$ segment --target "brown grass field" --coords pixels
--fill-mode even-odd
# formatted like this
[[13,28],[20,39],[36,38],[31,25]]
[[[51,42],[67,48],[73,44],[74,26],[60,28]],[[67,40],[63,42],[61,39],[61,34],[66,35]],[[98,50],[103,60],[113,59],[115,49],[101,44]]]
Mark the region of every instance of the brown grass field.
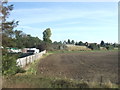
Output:
[[72,45],[67,45],[67,50],[70,51],[80,51],[78,50],[83,51],[85,51],[92,50],[90,49],[85,46],[78,46],[74,45],[76,46]]

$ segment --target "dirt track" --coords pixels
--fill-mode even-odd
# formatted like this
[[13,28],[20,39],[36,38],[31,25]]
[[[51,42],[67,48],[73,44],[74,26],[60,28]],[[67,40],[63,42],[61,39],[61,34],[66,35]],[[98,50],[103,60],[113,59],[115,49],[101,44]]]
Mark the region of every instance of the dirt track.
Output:
[[70,53],[62,53],[50,55],[45,58],[41,60],[38,66],[38,73],[42,74],[46,76],[64,77],[66,77],[72,79],[80,80],[83,79],[89,81],[100,81],[101,76],[103,76],[103,82],[107,82],[109,80],[114,83],[116,83],[118,79],[117,77],[118,67],[118,53],[119,52],[115,51],[107,52],[88,52]]

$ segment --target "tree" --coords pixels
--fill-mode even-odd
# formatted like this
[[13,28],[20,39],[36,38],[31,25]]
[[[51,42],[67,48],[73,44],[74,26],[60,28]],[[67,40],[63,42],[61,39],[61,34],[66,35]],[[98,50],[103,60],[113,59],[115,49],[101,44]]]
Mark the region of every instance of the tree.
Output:
[[78,45],[78,42],[76,42],[75,45]]
[[7,19],[10,14],[10,11],[14,10],[13,9],[13,5],[7,5],[7,3],[8,2],[4,1],[2,3],[2,7],[1,5],[2,9],[1,11],[3,16],[2,17],[2,25],[1,23],[2,31],[2,44],[5,48],[6,46],[9,47],[14,47],[15,44],[13,38],[12,40],[14,33],[13,29],[18,25],[18,21],[15,22],[13,19],[13,21],[9,21],[8,23]]
[[17,64],[16,61],[17,58],[14,56],[12,56],[8,54],[7,54],[3,56],[2,59],[2,71],[3,75],[8,75],[15,74],[17,72],[18,68],[16,65]]
[[[13,5],[7,6],[7,2],[4,2],[3,0],[2,5],[2,11],[1,11],[3,15],[2,18],[2,25],[1,23],[2,29],[2,45],[6,47],[13,47],[15,44],[14,40],[16,39],[13,39],[14,31],[13,32],[14,26],[15,28],[18,24],[18,22],[12,21],[11,22],[9,21],[10,22],[6,21],[6,20],[10,14],[9,15],[10,11],[14,10],[13,9]],[[17,65],[16,61],[16,57],[8,54],[7,50],[3,49],[4,52],[2,54],[2,71],[3,75],[14,74],[18,72],[18,70],[20,70],[18,66]]]
[[83,46],[84,44],[81,40],[78,44],[78,45]]
[[85,46],[88,46],[88,42],[85,42]]
[[105,45],[104,41],[102,40],[100,44],[101,47],[104,47]]
[[15,22],[14,20],[12,21],[8,21],[10,22],[6,21],[9,15],[10,15],[10,11],[14,10],[13,9],[13,5],[7,5],[7,1],[3,0],[5,1],[2,1],[2,8],[1,12],[3,16],[2,17],[2,31],[5,31],[14,30],[12,29],[18,25],[18,21]]
[[115,42],[113,45],[114,47],[118,47],[118,46]]
[[43,41],[51,43],[52,42],[50,38],[52,34],[50,28],[47,28],[43,33]]
[[91,44],[87,47],[93,50],[100,50],[100,46],[95,43]]
[[75,44],[74,39],[73,41],[72,39],[71,44]]
[[70,44],[71,44],[71,42],[69,38],[67,43]]
[[114,46],[112,45],[107,45],[106,48],[108,50],[113,50],[114,48]]
[[64,40],[63,44],[67,44],[68,43]]

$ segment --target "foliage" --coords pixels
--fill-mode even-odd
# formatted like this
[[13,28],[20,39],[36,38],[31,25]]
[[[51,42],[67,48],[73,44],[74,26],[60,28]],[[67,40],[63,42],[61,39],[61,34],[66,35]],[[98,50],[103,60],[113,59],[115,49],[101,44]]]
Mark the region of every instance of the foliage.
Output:
[[3,15],[2,18],[2,25],[1,23],[2,27],[2,45],[4,48],[3,50],[2,48],[3,53],[2,51],[2,71],[3,75],[12,75],[18,73],[16,72],[21,72],[25,71],[23,70],[19,67],[18,67],[16,62],[17,56],[15,55],[9,54],[5,48],[5,47],[18,47],[16,46],[20,44],[18,43],[16,38],[18,37],[15,38],[15,35],[17,35],[13,29],[18,25],[18,21],[13,21],[15,20],[11,21],[7,21],[8,16],[10,15],[10,11],[14,10],[13,9],[13,5],[7,5],[7,3],[8,2],[4,1],[2,3],[2,11],[1,11]]
[[104,47],[105,45],[104,41],[102,40],[100,44],[101,47]]
[[112,45],[107,45],[106,48],[108,50],[113,50],[114,48],[114,46]]
[[73,41],[72,39],[71,44],[75,44],[74,39]]
[[83,45],[88,46],[88,42],[84,42],[86,43]]
[[87,47],[93,50],[100,50],[100,46],[95,43],[91,44]]
[[5,48],[6,46],[10,47],[16,45],[14,43],[14,39],[12,39],[14,33],[13,30],[18,24],[18,21],[13,21],[15,20],[11,21],[7,21],[8,16],[10,15],[10,11],[14,10],[13,9],[13,5],[7,5],[7,2],[4,2],[3,0],[2,5],[2,11],[1,11],[3,15],[2,18],[2,25],[1,23],[2,27],[2,44]]
[[41,42],[37,47],[40,51],[47,50],[49,50],[51,44],[48,42]]
[[71,42],[69,38],[67,44],[71,44]]
[[68,39],[67,43],[66,41],[62,42],[65,44],[75,44],[75,41],[73,40]]
[[[32,37],[31,35],[28,35],[24,36],[22,39],[21,37],[21,41],[23,41],[22,45],[23,43],[23,47],[32,48],[36,48],[41,42],[41,40],[37,37]],[[19,41],[18,40],[18,42],[19,42]],[[21,47],[21,46],[20,45],[20,47]]]
[[115,43],[114,42],[113,46],[118,48],[119,45]]
[[44,41],[42,42],[36,47],[41,51],[45,50],[50,51],[57,50],[61,50],[66,48],[66,46],[60,42],[55,42],[53,43],[45,42]]
[[47,28],[43,33],[43,41],[51,43],[52,42],[50,38],[52,33],[51,32],[50,28]]
[[18,72],[24,71],[19,67],[18,68],[16,61],[17,57],[14,55],[13,55],[9,54],[11,55],[7,54],[5,55],[3,55],[2,58],[2,71],[3,75],[13,75],[17,73]]
[[78,42],[76,42],[75,45],[84,46],[86,45],[81,41]]
[[84,44],[81,40],[78,44],[78,45],[83,46],[84,46]]
[[11,20],[13,21],[7,21],[8,16],[9,18],[10,12],[11,11],[14,9],[13,6],[14,5],[7,5],[7,2],[5,1],[3,2],[2,3],[2,11],[1,11],[3,15],[2,20],[2,46],[5,47],[12,47],[21,48],[28,47],[28,48],[32,47],[36,47],[41,41],[38,37],[32,37],[31,35],[27,35],[20,30],[15,30],[14,32],[14,28],[17,27],[17,26],[19,22],[20,21]]

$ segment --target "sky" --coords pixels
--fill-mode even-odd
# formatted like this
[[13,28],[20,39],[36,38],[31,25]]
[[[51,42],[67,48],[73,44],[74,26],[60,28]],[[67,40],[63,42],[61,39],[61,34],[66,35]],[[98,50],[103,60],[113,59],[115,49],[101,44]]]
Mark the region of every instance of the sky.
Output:
[[114,43],[118,43],[118,3],[116,2],[11,2],[8,4],[14,4],[14,10],[10,13],[9,20],[15,20],[19,21],[19,25],[18,26],[16,29],[21,30],[27,34],[31,34],[31,35],[36,37],[37,35],[41,40],[43,36],[43,32],[46,28],[50,28],[52,33],[51,40],[54,41],[62,41],[70,39],[72,40],[79,41],[95,43],[94,42],[100,43],[102,39],[103,40],[106,42]]

